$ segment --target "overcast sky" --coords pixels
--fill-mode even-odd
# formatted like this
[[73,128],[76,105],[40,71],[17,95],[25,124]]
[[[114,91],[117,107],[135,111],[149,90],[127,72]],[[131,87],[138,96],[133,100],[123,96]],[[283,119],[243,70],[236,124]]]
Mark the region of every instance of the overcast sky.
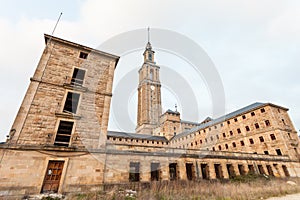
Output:
[[[289,113],[297,130],[300,128],[300,83],[299,79],[300,69],[300,1],[278,0],[186,0],[153,0],[149,1],[139,0],[112,0],[108,1],[96,0],[46,0],[8,1],[0,0],[0,56],[1,84],[0,91],[2,95],[0,107],[0,141],[4,140],[10,129],[28,86],[30,78],[34,72],[44,47],[43,33],[51,33],[60,12],[64,12],[54,36],[56,36],[95,48],[100,44],[113,36],[123,32],[141,28],[150,27],[173,30],[186,36],[199,44],[206,52],[213,61],[221,77],[226,97],[226,111],[230,112],[255,102],[271,102],[289,108]],[[158,64],[166,62],[168,55],[156,52]],[[204,118],[211,112],[207,109],[202,110],[199,118]],[[117,67],[116,76],[120,75],[118,69],[126,65],[126,58]],[[164,107],[174,106],[172,101],[165,100]],[[142,63],[142,57],[137,53],[137,63]],[[210,102],[205,100],[202,107]],[[199,120],[189,118],[186,113],[187,120]],[[184,108],[180,108],[180,112],[184,113]],[[195,88],[200,86],[195,84]],[[116,77],[115,81],[120,79]]]

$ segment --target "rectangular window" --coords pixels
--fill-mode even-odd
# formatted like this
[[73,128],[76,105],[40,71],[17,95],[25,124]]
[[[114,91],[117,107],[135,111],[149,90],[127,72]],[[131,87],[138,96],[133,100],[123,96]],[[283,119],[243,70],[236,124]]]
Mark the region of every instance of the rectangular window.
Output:
[[261,110],[261,113],[264,113],[265,111],[265,109],[263,107]]
[[230,133],[231,137],[233,134],[233,132],[231,130]]
[[276,138],[275,134],[270,134],[271,140],[276,140]]
[[264,142],[264,140],[263,136],[260,136],[259,138],[260,142]]
[[81,51],[79,57],[83,59],[87,59],[88,55],[88,53],[82,52]]
[[80,95],[81,94],[76,93],[68,92],[64,107],[63,112],[76,114],[79,101]]
[[278,155],[282,155],[282,153],[280,149],[276,149],[277,156]]
[[240,141],[241,146],[245,146],[245,145],[244,141]]
[[233,120],[236,122],[239,120],[236,118]]
[[259,124],[257,123],[255,123],[255,128],[258,129],[259,129]]
[[226,136],[226,134],[224,132],[223,135],[224,139]]
[[250,130],[249,126],[247,126],[245,127],[246,131],[250,131]]
[[159,163],[151,163],[151,181],[159,181],[160,177],[160,171],[159,173],[160,165]]
[[254,141],[251,137],[249,140],[250,144],[254,144]]
[[255,116],[255,112],[251,112],[251,116]]
[[240,127],[239,129],[238,127],[237,131],[240,135],[241,132]]
[[136,162],[130,162],[130,166],[129,179],[130,182],[138,182],[140,179],[140,163]]
[[269,120],[265,120],[265,122],[266,126],[270,126],[270,121]]
[[227,121],[227,124],[230,124],[230,121]]
[[236,143],[234,142],[233,141],[232,145],[235,149],[236,146]]
[[228,149],[228,144],[225,144],[225,148]]
[[170,180],[173,181],[171,180],[176,180],[177,178],[177,163],[170,163],[169,166],[169,170]]
[[268,151],[264,151],[265,156],[266,155],[269,155],[269,152]]
[[246,116],[244,115],[241,117],[244,119],[246,119]]
[[85,76],[85,70],[80,69],[76,68],[74,68],[73,75],[72,74],[71,84],[74,85],[82,86],[83,85],[83,81]]
[[55,140],[54,145],[59,146],[63,146],[68,147],[69,145],[70,140],[74,123],[75,122],[65,121],[60,121],[56,136]]

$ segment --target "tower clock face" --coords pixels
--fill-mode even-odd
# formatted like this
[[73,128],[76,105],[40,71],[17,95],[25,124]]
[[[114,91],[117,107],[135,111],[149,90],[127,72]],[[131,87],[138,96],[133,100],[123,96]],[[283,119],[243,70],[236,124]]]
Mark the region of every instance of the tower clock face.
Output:
[[155,90],[155,87],[153,85],[149,88],[151,88],[151,90]]

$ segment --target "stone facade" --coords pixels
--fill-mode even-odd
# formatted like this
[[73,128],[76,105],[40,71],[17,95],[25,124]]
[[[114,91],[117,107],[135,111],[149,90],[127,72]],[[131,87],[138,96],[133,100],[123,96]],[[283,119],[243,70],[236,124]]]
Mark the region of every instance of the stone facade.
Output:
[[0,146],[0,199],[10,199],[43,192],[74,193],[102,190],[104,186],[114,184],[127,184],[131,182],[142,182],[179,180],[224,179],[249,173],[264,174],[277,177],[300,177],[299,153],[299,137],[287,113],[288,109],[269,103],[256,103],[216,119],[208,118],[200,123],[181,120],[179,112],[170,110],[162,114],[161,107],[154,109],[157,105],[161,106],[161,98],[158,66],[154,62],[154,51],[148,42],[144,55],[145,61],[140,71],[137,133],[107,131],[114,73],[119,57],[58,38],[45,35],[46,46],[11,130],[9,139]]

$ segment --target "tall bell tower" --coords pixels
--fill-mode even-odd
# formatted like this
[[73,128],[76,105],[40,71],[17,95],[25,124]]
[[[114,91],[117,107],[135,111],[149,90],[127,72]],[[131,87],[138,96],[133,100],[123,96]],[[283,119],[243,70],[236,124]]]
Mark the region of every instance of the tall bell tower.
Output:
[[155,63],[154,58],[155,53],[152,48],[150,41],[150,33],[148,27],[148,42],[146,46],[145,50],[143,54],[144,58],[144,62],[142,66],[139,70],[139,74],[138,97],[138,109],[136,133],[153,134],[153,129],[159,126],[159,118],[162,113],[161,102],[161,84],[159,78],[159,71],[160,67]]

